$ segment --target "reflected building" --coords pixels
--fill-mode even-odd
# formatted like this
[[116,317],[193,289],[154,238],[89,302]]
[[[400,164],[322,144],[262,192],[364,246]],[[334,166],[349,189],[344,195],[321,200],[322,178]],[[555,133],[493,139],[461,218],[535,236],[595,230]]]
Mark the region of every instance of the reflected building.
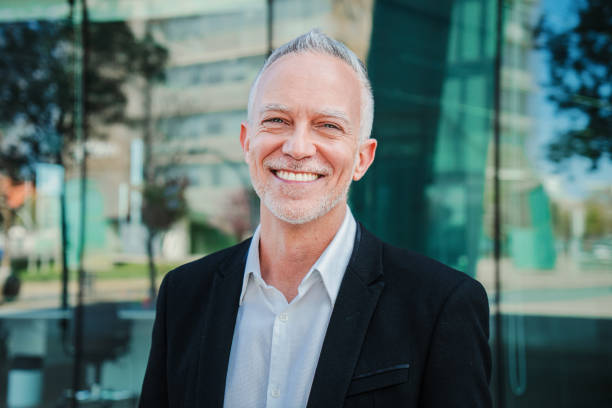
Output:
[[[201,11],[176,12],[168,14],[164,8],[147,10],[148,19],[128,22],[138,37],[149,35],[169,52],[163,81],[148,84],[140,78],[129,84],[127,111],[130,123],[110,130],[109,145],[114,146],[110,155],[94,155],[90,158],[92,179],[102,179],[107,218],[116,221],[117,238],[111,239],[117,252],[143,254],[146,232],[139,215],[142,204],[143,173],[150,171],[189,179],[186,193],[188,217],[175,225],[168,235],[174,243],[158,241],[156,245],[165,255],[178,259],[210,252],[227,246],[249,235],[258,221],[258,201],[252,189],[238,138],[242,121],[246,120],[246,105],[251,84],[268,55],[269,10],[267,1],[217,2],[201,7]],[[372,0],[353,1],[319,0],[305,2],[297,0],[273,1],[271,10],[272,48],[316,27],[346,43],[365,61],[369,46],[372,17]]]
[[[571,127],[571,118],[551,108],[546,118],[537,104],[547,104],[539,75],[552,67],[533,59],[533,28],[536,17],[576,20],[572,0],[442,0],[430,3],[414,0],[184,0],[176,3],[159,0],[89,0],[91,23],[131,29],[139,39],[149,35],[169,52],[163,80],[149,83],[135,75],[125,83],[126,115],[117,123],[102,123],[91,113],[87,189],[84,304],[108,303],[114,319],[100,315],[94,306],[86,316],[83,330],[109,358],[100,365],[102,375],[93,390],[124,390],[135,403],[145,368],[154,312],[149,296],[141,194],[149,172],[189,178],[186,194],[189,212],[155,243],[162,256],[157,269],[161,274],[191,256],[198,257],[246,236],[257,222],[258,205],[238,141],[240,123],[245,120],[248,90],[268,52],[268,14],[272,11],[272,47],[315,27],[348,44],[368,65],[376,100],[373,136],[380,141],[376,162],[363,180],[353,185],[350,200],[355,217],[385,241],[424,253],[476,277],[485,287],[492,305],[491,346],[495,349],[493,391],[498,406],[524,407],[612,406],[611,382],[612,304],[612,194],[609,175],[600,174],[596,184],[583,183],[579,170],[553,176],[542,171],[542,158],[534,158],[533,140]],[[59,199],[64,169],[60,165],[37,164],[34,202],[21,209],[18,229],[37,244],[13,255],[40,259],[41,266],[20,265],[23,284],[19,298],[0,306],[0,406],[7,400],[7,377],[23,356],[34,357],[42,377],[44,406],[58,405],[59,398],[75,387],[72,376],[78,366],[71,347],[76,321],[71,313],[61,309],[60,276],[46,271],[59,248]],[[66,1],[22,0],[0,10],[3,24],[63,24],[70,10]],[[495,102],[496,5],[504,7],[500,118],[501,122],[500,167],[494,168],[492,143]],[[79,242],[80,172],[71,152],[66,167],[70,250]],[[500,206],[502,217],[501,258],[494,258],[492,181],[497,171],[501,182]],[[114,338],[112,321],[131,328],[120,358],[105,339]],[[19,70],[31,48],[17,49],[10,70]],[[67,304],[76,305],[76,281],[71,273]],[[569,197],[568,190],[579,185],[584,195]],[[107,45],[97,40],[89,49],[94,54]],[[109,70],[122,70],[124,61],[113,60]],[[78,70],[84,63],[79,52],[73,64]],[[501,276],[496,282],[494,262],[500,266]],[[588,19],[583,25],[603,30]],[[11,239],[17,246],[28,240]]]
[[[376,5],[369,64],[377,105],[373,133],[381,142],[376,161],[362,183],[353,188],[352,201],[362,221],[390,242],[427,254],[472,275],[476,273],[477,260],[482,255],[491,259],[493,236],[491,228],[493,204],[491,185],[493,170],[492,160],[496,2],[489,0],[459,0],[429,6],[417,1],[406,0],[400,3],[379,1]],[[509,15],[504,40],[501,92],[501,162],[500,176],[503,190],[521,204],[505,204],[504,217],[506,252],[518,265],[536,268],[554,267],[554,249],[548,200],[527,157],[527,144],[534,131],[529,102],[534,89],[529,57],[532,49],[532,28],[525,25],[526,17],[534,12],[536,2],[524,2],[510,10],[521,15]],[[388,214],[394,214],[393,223],[388,218]]]
[[541,127],[538,123],[539,117],[532,115],[537,98],[542,91],[534,76],[536,70],[533,51],[534,47],[535,17],[539,1],[529,0],[515,4],[506,9],[505,40],[503,56],[501,107],[501,159],[500,176],[502,195],[509,198],[502,209],[503,237],[504,255],[510,258],[514,267],[518,269],[541,270],[550,270],[554,268],[556,259],[555,240],[553,233],[550,199],[535,170],[533,157],[528,157],[528,149],[536,137],[536,133]]
[[387,240],[399,246],[422,252],[473,275],[482,231],[483,197],[488,148],[492,133],[493,81],[495,46],[495,2],[488,0],[462,0],[431,4],[415,1],[378,1],[375,8],[371,48],[368,61],[377,105],[373,133],[382,141],[374,165],[361,184],[354,187],[352,201],[362,221]]

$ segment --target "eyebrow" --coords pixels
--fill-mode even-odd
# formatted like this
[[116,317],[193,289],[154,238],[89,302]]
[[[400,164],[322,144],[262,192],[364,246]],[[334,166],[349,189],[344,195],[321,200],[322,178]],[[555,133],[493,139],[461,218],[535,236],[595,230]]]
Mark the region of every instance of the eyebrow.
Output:
[[[346,123],[350,123],[349,119],[345,112],[340,110],[328,109],[324,109],[319,111],[315,112],[317,115],[331,117],[341,120]],[[292,111],[288,106],[281,104],[277,104],[273,103],[264,105],[260,111],[260,115],[266,112],[273,111],[285,112],[287,113]]]
[[334,117],[335,118],[341,120],[347,124],[350,123],[348,117],[345,112],[338,110],[329,109],[325,109],[317,112],[316,113],[322,116]]
[[260,110],[260,115],[266,112],[271,111],[290,112],[290,108],[289,107],[285,105],[272,103],[273,104],[267,104],[263,106]]

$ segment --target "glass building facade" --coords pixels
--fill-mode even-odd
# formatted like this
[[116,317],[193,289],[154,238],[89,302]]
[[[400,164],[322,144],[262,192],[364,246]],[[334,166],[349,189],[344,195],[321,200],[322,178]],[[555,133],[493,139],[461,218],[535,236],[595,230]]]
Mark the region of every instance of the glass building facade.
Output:
[[602,0],[442,0],[430,3],[414,0],[220,0],[167,2],[159,0],[5,0],[0,3],[0,287],[0,406],[17,407],[136,406],[145,369],[154,314],[155,293],[164,274],[174,267],[250,237],[258,221],[259,202],[252,189],[238,140],[240,124],[245,119],[249,87],[271,49],[315,27],[350,46],[368,66],[375,99],[373,135],[379,142],[376,160],[365,178],[351,187],[349,202],[357,219],[387,242],[425,254],[477,278],[487,290],[491,307],[491,344],[494,360],[491,387],[496,407],[612,407],[612,162],[612,6]]

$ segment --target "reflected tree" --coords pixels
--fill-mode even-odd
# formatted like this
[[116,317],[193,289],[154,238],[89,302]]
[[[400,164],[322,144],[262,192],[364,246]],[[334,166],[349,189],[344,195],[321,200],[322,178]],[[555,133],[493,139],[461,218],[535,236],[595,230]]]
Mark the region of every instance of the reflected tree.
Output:
[[[154,68],[150,70],[143,72],[144,85],[143,90],[143,106],[144,110],[143,131],[144,156],[143,171],[144,184],[143,189],[142,220],[147,230],[146,243],[146,248],[149,270],[149,303],[154,306],[157,291],[154,243],[156,238],[162,233],[168,230],[172,225],[187,213],[187,203],[185,197],[185,190],[188,184],[188,178],[170,174],[170,170],[178,163],[175,157],[171,157],[169,161],[162,165],[155,162],[153,153],[154,135],[154,121],[152,109],[152,91],[154,84],[162,78]],[[143,40],[149,48],[155,48],[155,41],[151,32],[151,23],[145,22],[145,35]]]
[[572,115],[574,125],[562,133],[558,137],[549,147],[548,156],[553,162],[560,163],[573,156],[581,156],[589,159],[593,170],[597,169],[600,159],[610,159],[612,155],[612,71],[612,3],[608,0],[585,0],[575,3],[577,8],[577,23],[569,27],[559,27],[544,16],[540,21],[536,29],[536,46],[549,54],[548,72],[549,76],[549,98],[555,105],[558,111]]
[[590,200],[585,202],[585,237],[591,239],[604,238],[608,232],[609,228],[612,224],[612,213],[606,204],[595,200]]
[[222,224],[226,224],[236,243],[240,242],[250,235],[253,229],[253,206],[258,207],[254,204],[258,199],[254,190],[249,187],[245,187],[235,192],[230,194],[226,202],[225,209],[219,217]]
[[155,305],[156,291],[157,289],[156,278],[157,273],[154,260],[154,242],[157,236],[170,228],[174,223],[185,215],[187,211],[187,205],[185,197],[185,190],[188,184],[187,179],[182,177],[166,177],[162,174],[159,174],[155,177],[150,179],[145,183],[143,195],[142,220],[148,231],[146,245],[149,268],[149,299],[151,304]]
[[[3,79],[0,83],[0,124],[20,126],[22,135],[16,143],[29,143],[38,161],[56,161],[62,163],[68,158],[69,147],[74,140],[75,97],[74,92],[74,69],[80,50],[75,48],[72,25],[69,21],[37,21],[0,24],[0,74]],[[125,120],[126,95],[123,88],[126,82],[136,76],[161,77],[167,56],[167,49],[149,39],[137,39],[129,26],[123,22],[91,23],[89,30],[89,62],[85,74],[88,86],[84,102],[89,118],[87,131],[93,136],[104,137],[97,130],[100,124],[107,124]]]
[[[127,98],[124,85],[135,77],[158,78],[162,77],[168,51],[149,37],[140,39],[124,21],[89,24],[87,42],[89,46],[85,75],[87,87],[84,93],[84,101],[75,101],[75,67],[79,66],[81,51],[76,43],[71,15],[67,20],[13,22],[0,25],[0,108],[0,127],[11,130],[15,137],[3,139],[0,147],[2,156],[11,168],[20,168],[22,172],[32,172],[33,165],[39,162],[54,163],[67,168],[73,161],[73,147],[76,137],[75,127],[76,107],[82,102],[87,116],[85,132],[90,136],[104,138],[100,125],[126,121],[125,112]],[[62,193],[60,197],[64,274],[67,275],[66,262],[65,200]],[[10,152],[27,152],[26,162]]]
[[[1,260],[0,267],[0,277],[9,279],[3,288],[3,293],[5,297],[12,297],[16,296],[19,290],[19,282],[15,276],[12,276],[11,263],[11,246],[9,240],[9,232],[15,221],[17,213],[24,203],[26,198],[26,194],[32,177],[27,171],[29,162],[29,149],[24,150],[17,150],[16,146],[12,146],[5,151],[0,151],[0,221],[2,225],[2,231],[4,238],[4,245],[0,256]],[[0,140],[4,140],[1,133],[0,134]],[[27,144],[22,147],[29,147]]]

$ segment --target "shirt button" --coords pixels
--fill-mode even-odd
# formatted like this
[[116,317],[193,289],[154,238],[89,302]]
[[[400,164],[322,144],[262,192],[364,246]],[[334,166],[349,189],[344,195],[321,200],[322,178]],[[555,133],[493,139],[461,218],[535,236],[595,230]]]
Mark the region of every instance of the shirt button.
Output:
[[273,398],[277,398],[280,397],[280,389],[277,387],[273,387],[271,390],[271,395]]
[[279,320],[283,322],[289,321],[288,320],[288,314],[284,312],[279,315]]

